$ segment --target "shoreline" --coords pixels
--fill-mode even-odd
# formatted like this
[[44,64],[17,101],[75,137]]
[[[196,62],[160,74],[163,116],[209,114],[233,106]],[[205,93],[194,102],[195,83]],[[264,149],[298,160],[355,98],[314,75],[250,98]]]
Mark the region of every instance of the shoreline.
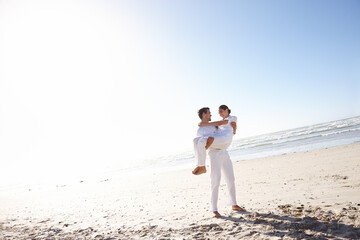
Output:
[[[152,165],[136,168],[134,167],[126,169],[104,170],[100,172],[86,173],[81,177],[79,176],[73,176],[70,181],[60,180],[52,180],[51,184],[43,182],[41,182],[26,184],[19,182],[0,185],[0,192],[33,189],[47,189],[55,187],[62,187],[87,182],[93,183],[106,181],[123,179],[126,176],[147,174],[145,175],[157,174],[180,171],[194,167],[195,159],[187,160],[180,163],[170,162],[153,166]],[[233,163],[234,164],[238,162],[260,159],[290,154],[306,152],[316,150],[326,149],[336,147],[359,143],[359,141],[355,141],[345,139],[342,143],[335,143],[334,145],[328,144],[326,146],[310,148],[302,146],[294,150],[294,148],[282,149],[280,153],[274,154],[265,153],[259,152],[261,153],[250,154],[254,156],[244,158],[244,156],[248,156],[249,154],[232,154],[232,151],[229,151],[230,156]],[[209,167],[208,160],[207,156],[207,167]],[[88,177],[91,175],[95,176],[97,177]]]
[[219,211],[224,217],[216,220],[209,211],[210,183],[209,172],[199,176],[192,175],[190,169],[149,174],[129,177],[126,182],[116,179],[94,183],[84,183],[45,190],[13,192],[0,197],[0,239],[64,239],[68,238],[93,239],[104,239],[108,238],[121,239],[201,239],[205,238],[214,239],[268,239],[327,238],[348,239],[360,237],[360,142],[347,145],[249,160],[234,162],[238,205],[246,208],[246,213],[233,212],[226,204],[226,187],[222,179],[219,194]]

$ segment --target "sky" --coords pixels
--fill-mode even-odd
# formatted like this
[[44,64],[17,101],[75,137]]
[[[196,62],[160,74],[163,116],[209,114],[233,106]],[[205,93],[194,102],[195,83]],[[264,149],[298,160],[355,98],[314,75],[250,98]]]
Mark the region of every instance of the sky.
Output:
[[157,1],[140,0],[116,1],[0,1],[0,152],[1,176],[12,177],[36,175],[40,178],[53,177],[56,172],[63,176],[106,166],[130,165],[137,161],[190,149],[198,124],[197,109],[210,106],[214,120],[218,120],[217,107],[226,103],[238,119],[238,130],[235,139],[360,115],[360,1],[313,1]]

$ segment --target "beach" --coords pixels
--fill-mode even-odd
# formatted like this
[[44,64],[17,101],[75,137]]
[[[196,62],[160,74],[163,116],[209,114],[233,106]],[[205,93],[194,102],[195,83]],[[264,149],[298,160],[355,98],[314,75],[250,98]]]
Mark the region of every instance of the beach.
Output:
[[210,210],[210,187],[209,166],[207,173],[199,176],[192,175],[190,169],[138,175],[107,179],[94,183],[84,181],[71,185],[63,185],[45,189],[0,190],[0,239],[186,239],[325,239],[329,238],[342,239],[360,239],[360,142],[346,145],[234,162],[238,205],[245,208],[248,212],[234,212],[227,204],[226,186],[222,178],[219,195],[219,211],[223,218],[214,219]]

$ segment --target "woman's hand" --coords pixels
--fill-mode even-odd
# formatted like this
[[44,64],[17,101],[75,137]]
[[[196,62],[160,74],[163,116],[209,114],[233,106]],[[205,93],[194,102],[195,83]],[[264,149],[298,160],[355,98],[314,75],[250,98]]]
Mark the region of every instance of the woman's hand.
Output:
[[230,123],[233,129],[233,134],[235,135],[236,134],[237,126],[236,122],[232,122]]

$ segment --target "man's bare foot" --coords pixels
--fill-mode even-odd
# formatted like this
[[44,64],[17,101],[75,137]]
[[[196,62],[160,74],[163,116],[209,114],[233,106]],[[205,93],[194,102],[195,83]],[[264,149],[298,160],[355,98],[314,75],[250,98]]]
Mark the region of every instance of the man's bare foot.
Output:
[[214,138],[212,137],[208,137],[207,142],[205,148],[208,149],[214,141]]
[[206,167],[204,166],[200,166],[196,167],[192,172],[194,175],[199,175],[205,173],[206,173]]
[[245,209],[240,207],[237,205],[233,205],[232,208],[232,210],[241,212],[245,212],[246,210]]
[[218,211],[214,211],[213,214],[214,214],[214,218],[221,218],[221,216],[219,212]]

